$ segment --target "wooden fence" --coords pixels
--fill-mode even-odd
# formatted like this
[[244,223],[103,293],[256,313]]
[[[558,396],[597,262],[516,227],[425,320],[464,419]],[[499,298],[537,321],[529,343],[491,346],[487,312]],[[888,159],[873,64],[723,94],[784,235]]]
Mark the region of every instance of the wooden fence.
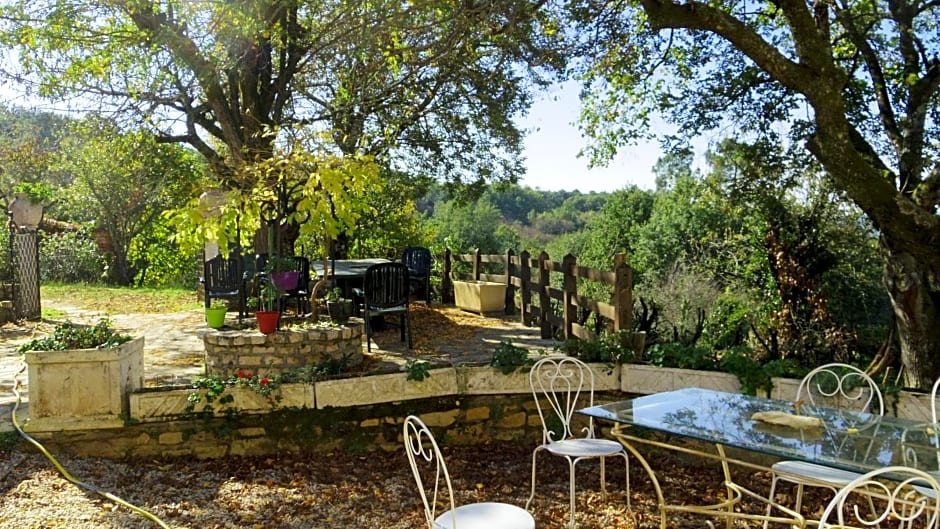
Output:
[[[505,314],[520,314],[520,321],[527,326],[540,326],[542,338],[553,338],[555,329],[561,330],[564,338],[595,339],[601,324],[592,329],[586,325],[588,313],[607,319],[604,326],[610,331],[632,330],[632,271],[622,253],[615,256],[612,270],[608,271],[578,265],[575,256],[568,254],[560,262],[552,261],[544,250],[535,258],[527,250],[517,255],[511,249],[505,255],[483,254],[478,250],[471,254],[453,255],[448,248],[443,255],[441,291],[444,303],[453,302],[453,280],[470,280],[496,282],[506,285]],[[592,299],[578,293],[579,279],[599,282],[610,286],[610,300]],[[471,272],[463,273],[455,269],[456,263],[465,263]],[[553,286],[553,274],[561,274],[560,288]],[[637,346],[642,350],[642,342]]]

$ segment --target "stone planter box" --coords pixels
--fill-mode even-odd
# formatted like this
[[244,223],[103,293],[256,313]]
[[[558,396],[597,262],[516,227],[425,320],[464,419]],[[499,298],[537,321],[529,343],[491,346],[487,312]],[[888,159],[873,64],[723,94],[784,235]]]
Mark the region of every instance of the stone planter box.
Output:
[[[531,393],[528,368],[515,371],[509,374],[505,374],[497,368],[486,366],[459,366],[457,370],[458,385],[462,394],[477,395]],[[620,376],[621,370],[617,367],[601,363],[589,364],[594,376],[594,391],[615,391],[620,389]]]
[[481,314],[501,311],[505,311],[505,300],[506,284],[482,281],[454,281],[455,305],[461,309]]
[[91,349],[56,351],[28,351],[25,356],[28,367],[29,393],[29,421],[26,428],[36,431],[50,431],[95,428],[122,427],[130,412],[129,395],[143,386],[144,374],[143,354],[144,338],[139,337],[118,347],[110,349]]
[[[215,416],[225,416],[229,410],[247,414],[258,414],[267,413],[279,408],[314,408],[314,389],[312,384],[284,384],[279,389],[281,400],[273,401],[249,388],[243,387],[229,387],[223,395],[230,394],[234,397],[234,402],[224,405],[216,402],[212,404]],[[187,414],[188,398],[195,391],[192,389],[175,389],[171,390],[146,390],[130,395],[130,412],[133,419],[145,422],[181,417]],[[196,403],[195,412],[202,412],[205,402]]]
[[458,394],[457,376],[454,368],[430,369],[430,376],[420,381],[407,380],[407,373],[395,373],[343,379],[320,381],[315,384],[316,408],[338,407],[364,405],[454,395]]
[[736,393],[740,391],[740,383],[735,375],[718,372],[650,366],[637,364],[626,364],[622,366],[621,385],[621,391],[637,394],[648,394],[692,387],[696,387]]

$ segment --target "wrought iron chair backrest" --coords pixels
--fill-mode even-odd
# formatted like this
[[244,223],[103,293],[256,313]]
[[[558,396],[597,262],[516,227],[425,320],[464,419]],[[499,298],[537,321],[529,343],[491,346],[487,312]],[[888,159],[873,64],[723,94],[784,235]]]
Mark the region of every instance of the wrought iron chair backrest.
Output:
[[407,267],[401,263],[382,263],[368,266],[363,281],[364,304],[371,308],[390,308],[402,306],[406,306],[409,300],[409,273]]
[[882,394],[874,380],[863,371],[851,365],[840,363],[830,363],[814,369],[803,378],[797,392],[797,401],[806,404],[836,408],[846,410],[863,411],[879,415],[884,415],[884,402]]
[[[429,529],[434,529],[434,521],[438,514],[438,507],[442,504],[447,506],[441,511],[452,510],[456,507],[451,480],[442,455],[433,435],[425,424],[418,417],[409,416],[404,420],[403,435],[406,454],[414,476],[424,508],[426,519]],[[457,525],[456,512],[453,525]],[[429,478],[426,483],[424,477]]]
[[819,529],[844,528],[900,527],[909,528],[936,528],[938,523],[940,487],[935,477],[925,472],[905,466],[890,466],[864,474],[840,489],[827,506],[819,520]]
[[[593,405],[594,375],[589,366],[574,357],[547,357],[536,362],[529,373],[530,385],[543,427],[543,443],[555,442],[578,436],[572,430],[572,418],[576,410]],[[593,420],[588,418],[588,424],[581,437],[593,438]],[[586,403],[581,400],[586,399]]]

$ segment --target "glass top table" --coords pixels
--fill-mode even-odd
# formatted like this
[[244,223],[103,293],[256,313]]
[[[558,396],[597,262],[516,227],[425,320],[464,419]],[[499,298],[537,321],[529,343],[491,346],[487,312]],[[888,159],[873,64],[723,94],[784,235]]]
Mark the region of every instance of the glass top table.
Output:
[[696,388],[686,388],[583,409],[580,413],[599,419],[642,428],[787,459],[796,459],[862,473],[890,465],[905,465],[936,473],[940,468],[940,453],[937,446],[938,432],[930,425],[907,419],[805,405],[799,406],[799,415],[822,419],[822,426],[802,429],[751,419],[755,412],[777,411],[797,415],[793,402]]
[[[580,409],[579,413],[600,420],[615,423],[611,434],[619,440],[642,466],[653,485],[660,511],[661,529],[666,529],[669,512],[684,512],[733,519],[745,519],[751,522],[769,522],[804,528],[807,522],[801,514],[734,482],[730,469],[731,465],[766,471],[768,466],[748,460],[730,458],[725,454],[728,447],[785,459],[796,459],[862,473],[892,465],[912,467],[940,475],[940,454],[937,429],[932,425],[900,418],[839,410],[803,404],[799,406],[799,415],[819,418],[823,425],[807,428],[779,425],[753,419],[756,412],[783,412],[795,416],[798,408],[791,402],[697,388],[688,388]],[[684,500],[669,502],[650,463],[637,447],[641,443],[719,461],[722,467],[727,496],[719,502],[709,505],[690,505]],[[741,500],[748,497],[768,505],[766,514],[748,514],[735,507]],[[676,437],[700,441],[705,444],[664,442],[636,430],[662,432],[669,439]],[[701,447],[715,446],[714,453]]]

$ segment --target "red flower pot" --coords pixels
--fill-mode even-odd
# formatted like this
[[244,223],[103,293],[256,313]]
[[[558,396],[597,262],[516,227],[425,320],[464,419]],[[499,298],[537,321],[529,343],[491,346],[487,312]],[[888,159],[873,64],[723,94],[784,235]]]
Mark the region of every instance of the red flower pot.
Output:
[[259,330],[263,334],[269,334],[274,333],[277,329],[279,315],[279,311],[257,311],[255,314]]

